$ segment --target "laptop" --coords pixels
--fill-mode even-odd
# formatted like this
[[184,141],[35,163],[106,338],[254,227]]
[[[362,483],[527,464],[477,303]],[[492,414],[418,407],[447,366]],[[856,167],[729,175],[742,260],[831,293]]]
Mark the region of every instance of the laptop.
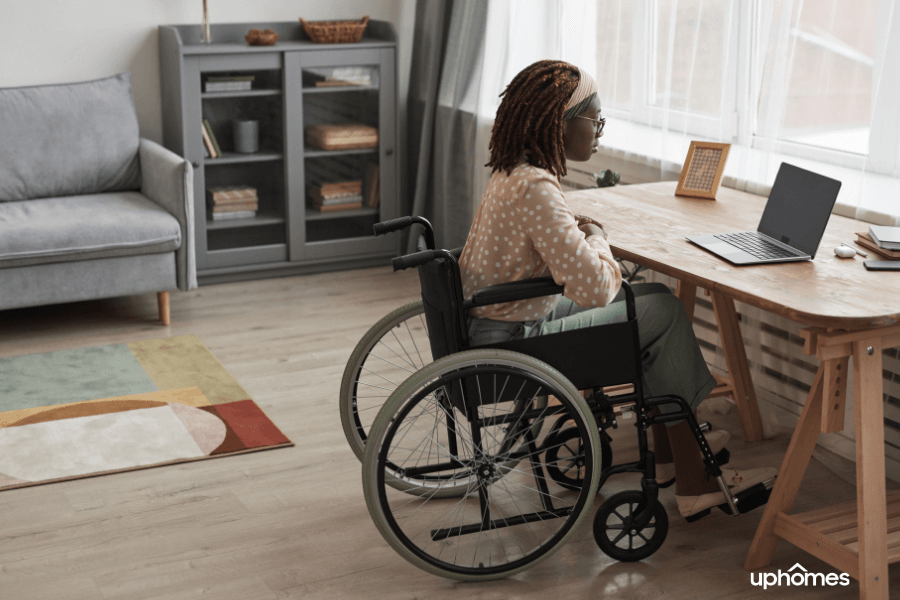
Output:
[[757,231],[717,234],[698,234],[686,236],[689,241],[735,265],[744,265],[812,260],[823,235],[841,186],[841,182],[795,166],[782,162],[775,180]]

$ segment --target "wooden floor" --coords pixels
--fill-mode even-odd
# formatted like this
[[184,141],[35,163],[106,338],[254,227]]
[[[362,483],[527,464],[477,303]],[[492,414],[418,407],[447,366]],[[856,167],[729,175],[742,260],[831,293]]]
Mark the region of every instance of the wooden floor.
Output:
[[[199,337],[297,446],[232,457],[0,492],[0,599],[51,598],[195,599],[205,594],[214,599],[325,598],[599,598],[857,598],[858,584],[835,588],[753,587],[742,565],[761,512],[735,518],[719,513],[690,525],[678,515],[672,487],[661,494],[670,516],[670,532],[662,549],[642,563],[618,563],[597,551],[587,522],[568,545],[540,565],[510,579],[482,584],[459,584],[418,571],[388,547],[370,520],[362,495],[360,465],[343,438],[336,403],[342,370],[356,341],[382,314],[418,296],[415,275],[375,269],[209,286],[187,293],[172,293],[170,327],[157,324],[155,295],[0,312],[0,357],[189,334]],[[795,507],[796,511],[856,498],[854,488],[813,460]],[[709,418],[733,433],[733,465],[778,466],[787,444],[786,438],[743,444],[735,412]],[[829,566],[782,542],[768,571],[789,570],[797,561],[810,572],[833,573]],[[600,496],[636,487],[634,478],[625,475],[610,481]],[[890,569],[891,590],[900,598],[900,568]],[[616,455],[616,461],[630,452],[624,445]]]

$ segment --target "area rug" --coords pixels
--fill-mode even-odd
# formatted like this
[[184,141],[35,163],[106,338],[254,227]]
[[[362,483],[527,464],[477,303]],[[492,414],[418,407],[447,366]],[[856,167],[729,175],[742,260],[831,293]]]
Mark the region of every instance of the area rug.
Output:
[[0,359],[0,490],[224,456],[294,445],[269,419],[198,337],[190,335],[177,337]]

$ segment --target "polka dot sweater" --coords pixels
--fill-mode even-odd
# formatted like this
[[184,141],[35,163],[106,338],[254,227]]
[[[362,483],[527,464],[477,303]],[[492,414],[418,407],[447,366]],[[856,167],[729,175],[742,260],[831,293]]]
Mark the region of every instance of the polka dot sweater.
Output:
[[[546,170],[523,163],[514,168],[509,177],[502,171],[495,172],[490,180],[475,217],[460,260],[464,296],[468,298],[475,292],[491,285],[551,275],[556,283],[564,286],[564,295],[583,307],[603,307],[613,299],[621,285],[621,273],[603,236],[586,236],[578,227],[574,214],[569,208],[557,179]],[[473,308],[469,311],[471,316],[504,321],[532,321],[546,316],[558,303],[559,295]]]

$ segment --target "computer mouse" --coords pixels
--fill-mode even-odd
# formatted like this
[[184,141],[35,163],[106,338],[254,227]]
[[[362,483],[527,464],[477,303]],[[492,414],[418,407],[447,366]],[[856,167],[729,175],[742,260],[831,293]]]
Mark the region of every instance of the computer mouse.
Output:
[[834,253],[838,256],[842,258],[850,258],[856,255],[856,251],[852,248],[844,246],[834,247]]

